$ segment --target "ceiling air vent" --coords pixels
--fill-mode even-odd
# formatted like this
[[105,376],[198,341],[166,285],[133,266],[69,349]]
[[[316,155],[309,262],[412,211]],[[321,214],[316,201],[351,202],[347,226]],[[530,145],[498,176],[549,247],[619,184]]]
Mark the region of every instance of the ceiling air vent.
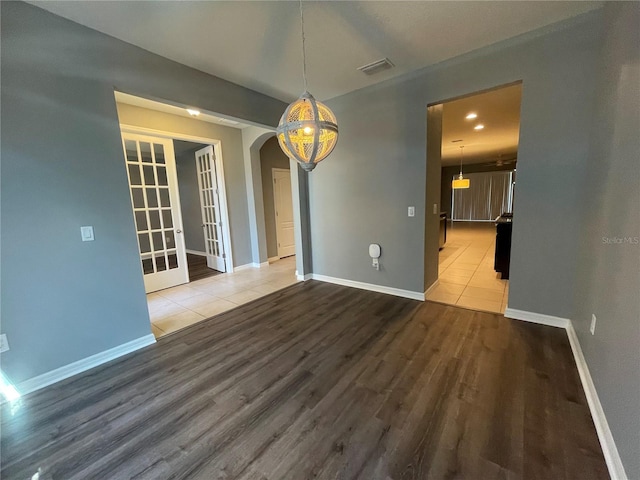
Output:
[[394,67],[394,64],[387,58],[382,59],[363,66],[362,66],[357,69],[368,75],[373,75],[385,70],[389,69]]

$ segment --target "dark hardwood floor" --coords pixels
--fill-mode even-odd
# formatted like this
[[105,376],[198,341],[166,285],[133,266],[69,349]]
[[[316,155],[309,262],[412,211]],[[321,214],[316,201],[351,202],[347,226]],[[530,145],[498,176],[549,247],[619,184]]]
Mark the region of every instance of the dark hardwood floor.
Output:
[[444,479],[604,479],[608,474],[565,332],[559,329],[510,320],[502,316],[395,297],[308,280],[160,339],[155,345],[22,398],[22,405],[2,406],[2,479],[30,479],[39,470],[39,479],[241,479],[250,480],[352,479],[373,480]]
[[189,275],[189,280],[190,282],[217,275],[221,274],[222,272],[208,268],[206,261],[206,257],[200,255],[196,255],[187,253],[187,260]]

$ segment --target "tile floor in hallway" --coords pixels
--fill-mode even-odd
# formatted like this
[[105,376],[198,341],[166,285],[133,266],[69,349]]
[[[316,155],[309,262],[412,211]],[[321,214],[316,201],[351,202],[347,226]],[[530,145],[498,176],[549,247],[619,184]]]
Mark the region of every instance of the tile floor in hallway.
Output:
[[275,262],[266,267],[241,269],[228,274],[218,275],[175,287],[148,294],[147,300],[152,326],[152,331],[157,338],[226,311],[297,282],[295,271],[295,255]]
[[447,241],[439,256],[439,284],[426,296],[428,300],[484,311],[504,313],[506,307],[509,289],[508,280],[500,280],[500,274],[493,270],[496,228],[494,223],[467,223],[455,222],[447,232]]

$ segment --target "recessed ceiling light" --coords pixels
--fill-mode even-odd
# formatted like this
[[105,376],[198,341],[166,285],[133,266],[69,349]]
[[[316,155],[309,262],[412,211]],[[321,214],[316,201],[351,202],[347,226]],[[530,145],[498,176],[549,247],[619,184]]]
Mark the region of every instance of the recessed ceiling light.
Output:
[[199,110],[195,109],[186,108],[187,112],[192,116],[196,116],[200,115],[201,112]]
[[471,120],[477,118],[477,114],[473,112],[471,112],[465,117],[467,120]]
[[479,124],[474,127],[474,130],[480,130],[484,129],[484,125],[483,124]]

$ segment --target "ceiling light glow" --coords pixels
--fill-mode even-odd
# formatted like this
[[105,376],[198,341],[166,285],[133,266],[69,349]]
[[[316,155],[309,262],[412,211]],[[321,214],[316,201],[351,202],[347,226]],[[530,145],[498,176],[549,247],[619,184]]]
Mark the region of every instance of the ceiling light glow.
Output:
[[468,120],[471,120],[477,118],[477,114],[473,112],[472,112],[465,116],[465,118]]
[[483,124],[479,124],[474,127],[474,130],[480,130],[484,129],[484,125]]

